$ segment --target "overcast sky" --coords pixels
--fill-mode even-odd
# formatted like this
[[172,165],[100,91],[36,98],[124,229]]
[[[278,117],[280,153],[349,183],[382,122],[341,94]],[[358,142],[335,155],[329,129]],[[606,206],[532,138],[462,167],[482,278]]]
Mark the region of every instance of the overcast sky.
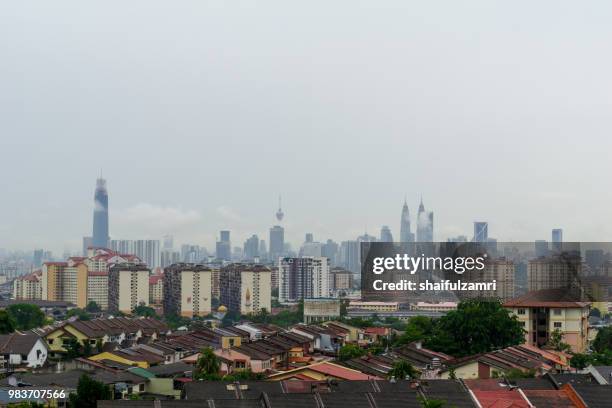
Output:
[[109,190],[111,236],[125,239],[156,238],[173,233],[176,243],[198,243],[211,249],[219,229],[230,229],[238,246],[253,232],[267,241],[280,193],[283,197],[287,235],[294,246],[302,243],[304,232],[314,232],[316,240],[349,240],[366,231],[378,236],[381,225],[388,224],[397,238],[404,195],[414,216],[421,194],[427,209],[435,211],[435,239],[471,233],[473,220],[489,221],[489,235],[502,240],[549,239],[552,227],[563,227],[566,240],[612,241],[612,52],[612,8],[608,1],[353,1],[97,1],[22,1],[1,2],[0,10],[0,248],[79,250],[82,236],[91,234],[94,183],[102,168]]

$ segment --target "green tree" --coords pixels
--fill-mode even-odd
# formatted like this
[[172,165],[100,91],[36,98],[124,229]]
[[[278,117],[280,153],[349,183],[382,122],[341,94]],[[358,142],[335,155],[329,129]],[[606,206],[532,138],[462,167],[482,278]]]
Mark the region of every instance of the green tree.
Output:
[[460,302],[457,310],[448,313],[436,321],[431,335],[426,340],[425,344],[428,348],[458,357],[476,354],[520,344],[524,341],[524,332],[516,316],[511,316],[499,301],[474,299]]
[[399,360],[394,363],[392,368],[387,375],[389,378],[393,377],[397,379],[408,379],[406,378],[413,379],[418,378],[420,374],[414,367],[411,363],[405,360]]
[[86,321],[90,320],[90,316],[88,312],[87,313],[84,309],[78,308],[72,308],[74,309],[70,309],[66,314],[67,319],[68,318],[73,317],[77,317],[77,319],[82,321]]
[[108,400],[112,399],[112,393],[109,387],[103,383],[95,380],[85,374],[79,379],[76,391],[76,393],[71,393],[69,396],[70,407],[87,408],[97,408],[97,401],[102,400]]
[[76,338],[70,338],[64,345],[65,350],[66,348],[66,357],[70,359],[84,356],[83,355],[83,348],[81,344]]
[[404,332],[396,341],[396,345],[407,344],[416,341],[425,339],[431,335],[434,327],[433,319],[423,316],[416,316],[409,319]]
[[559,329],[555,329],[551,334],[548,342],[548,346],[554,350],[563,352],[571,350],[571,346],[563,341],[564,335]]
[[445,400],[431,399],[427,399],[423,397],[418,397],[418,400],[422,408],[443,408],[447,405]]
[[5,310],[0,310],[0,334],[7,334],[11,333],[15,331],[16,325],[15,321],[11,315]]
[[92,313],[99,313],[101,310],[100,306],[94,301],[89,301],[85,309],[87,312]]
[[133,314],[143,317],[156,317],[157,315],[154,308],[146,306],[147,305],[141,304],[140,304],[133,309]]
[[592,344],[592,348],[599,353],[604,353],[607,351],[612,351],[612,325],[604,328],[599,329],[595,339]]
[[339,361],[345,361],[362,356],[367,352],[361,348],[357,345],[353,344],[346,344],[339,349],[338,356]]
[[27,304],[13,304],[6,309],[9,315],[12,317],[16,324],[16,329],[21,330],[28,330],[43,326],[45,323],[45,315],[39,307],[31,304]]
[[513,368],[505,372],[505,378],[513,380],[513,379],[530,378],[535,378],[536,374],[536,370],[534,369],[530,369],[526,371],[517,368]]
[[571,357],[570,362],[570,366],[581,370],[585,368],[589,365],[591,361],[591,357],[589,355],[580,353],[576,353]]
[[205,380],[218,379],[220,378],[219,373],[220,367],[220,363],[218,358],[211,347],[207,347],[202,349],[201,353],[196,363],[196,366],[193,375],[195,379]]

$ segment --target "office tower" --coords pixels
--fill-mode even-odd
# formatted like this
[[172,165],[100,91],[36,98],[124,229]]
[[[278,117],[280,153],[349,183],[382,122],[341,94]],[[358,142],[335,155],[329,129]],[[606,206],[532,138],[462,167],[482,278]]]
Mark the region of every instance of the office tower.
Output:
[[230,237],[230,231],[226,230],[222,230],[220,233],[220,240],[216,242],[216,255],[217,259],[221,260],[225,260],[227,261],[231,260],[232,255],[232,251]]
[[134,240],[110,240],[110,249],[117,253],[122,254],[135,254]]
[[361,270],[360,259],[360,246],[359,242],[355,241],[342,241],[340,249],[340,265],[346,269],[356,274],[360,274]]
[[314,238],[312,233],[306,233],[305,236],[305,243],[307,243],[314,242]]
[[35,249],[33,255],[33,266],[34,268],[38,268],[42,267],[44,250],[40,249]]
[[93,245],[93,239],[91,236],[87,236],[82,238],[82,256],[87,256],[88,248],[92,247]]
[[547,257],[549,253],[549,251],[548,242],[544,240],[536,240],[534,244],[535,246],[535,256],[538,257]]
[[380,238],[380,242],[393,242],[393,237],[390,228],[387,226],[383,226],[381,227]]
[[468,240],[467,236],[463,235],[458,235],[460,236],[452,237],[447,239],[447,242],[456,242],[460,243],[463,242],[468,242]]
[[220,303],[228,308],[229,311],[236,312],[242,314],[258,314],[262,309],[271,310],[271,292],[272,286],[270,269],[261,265],[233,263],[222,267],[220,273]]
[[244,242],[244,259],[248,260],[252,260],[257,257],[259,257],[259,248],[260,244],[258,236],[254,234]]
[[562,250],[563,236],[563,230],[560,228],[554,228],[556,229],[552,229],[551,238],[552,236],[552,249],[557,252],[561,252]]
[[172,235],[165,235],[163,238],[163,249],[165,250],[169,250],[169,251],[173,250],[174,246],[174,240]]
[[338,257],[339,247],[337,243],[330,239],[328,239],[325,244],[322,245],[321,251],[321,255],[329,259],[330,266],[334,266],[338,265]]
[[277,225],[270,228],[269,235],[269,240],[270,246],[269,250],[270,256],[270,260],[275,263],[278,262],[278,258],[284,255],[285,252],[284,231],[283,227]]
[[323,245],[319,242],[309,241],[311,242],[305,242],[300,249],[300,254],[298,254],[302,257],[309,257],[307,256],[316,257],[321,257],[322,255],[322,249]]
[[160,248],[160,240],[135,240],[134,243],[134,254],[147,264],[150,269],[154,269],[160,267],[161,263]]
[[164,268],[173,264],[181,262],[181,256],[180,252],[169,250],[164,250],[161,252],[160,259],[160,264],[161,268]]
[[149,280],[150,270],[145,265],[141,264],[123,263],[110,266],[108,278],[109,283],[108,294],[108,308],[110,313],[122,312],[130,315],[136,307],[141,305],[145,306],[149,306]]
[[106,180],[99,178],[97,180],[94,199],[94,212],[93,223],[92,246],[100,248],[107,248],[109,243],[109,230],[108,207],[108,195],[106,187]]
[[474,222],[474,229],[473,242],[486,243],[488,240],[488,222],[480,222],[476,221],[478,222]]
[[260,259],[265,260],[267,259],[267,252],[266,241],[264,240],[260,240],[259,249],[259,253]]
[[433,242],[433,228],[434,216],[433,212],[426,212],[422,199],[421,200],[418,211],[417,218],[417,234],[416,238],[417,242]]
[[212,289],[212,269],[206,266],[198,264],[181,264],[173,264],[164,270],[163,279],[163,299],[164,313],[167,315],[175,315],[185,317],[203,316],[208,315],[211,311]]
[[88,271],[87,288],[87,302],[94,302],[103,310],[108,310],[108,297],[109,289],[108,272],[104,271]]
[[400,242],[413,242],[415,237],[413,233],[411,232],[411,228],[409,210],[406,200],[405,201],[402,210],[401,216],[400,227]]
[[186,263],[198,263],[206,257],[207,253],[206,249],[197,245],[183,244],[181,247],[180,258],[181,262]]
[[42,291],[41,300],[60,301],[71,302],[81,309],[87,306],[87,293],[88,267],[83,261],[70,261],[68,262],[44,262],[42,269],[41,289]]
[[282,258],[279,263],[279,302],[284,303],[294,303],[306,298],[323,298],[329,296],[329,264],[327,258],[321,257],[306,257],[302,258]]

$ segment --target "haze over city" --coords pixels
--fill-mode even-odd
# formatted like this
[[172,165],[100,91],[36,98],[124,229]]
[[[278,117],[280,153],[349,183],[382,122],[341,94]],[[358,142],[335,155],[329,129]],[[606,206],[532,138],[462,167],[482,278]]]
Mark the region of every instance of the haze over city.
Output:
[[1,5],[0,17],[0,122],[2,193],[0,204],[0,248],[15,250],[50,249],[57,253],[80,250],[82,236],[91,235],[94,186],[101,171],[108,182],[111,238],[121,239],[157,239],[171,233],[178,243],[194,243],[213,249],[220,230],[229,229],[237,246],[253,233],[266,240],[282,194],[286,240],[298,247],[310,231],[318,241],[354,239],[365,232],[376,236],[384,224],[398,237],[401,208],[406,197],[414,218],[421,196],[428,211],[435,211],[434,240],[472,233],[472,221],[489,221],[489,234],[500,240],[550,239],[550,228],[561,227],[569,241],[607,241],[612,237],[610,174],[612,62],[609,52],[611,8],[603,3],[597,10],[567,2],[530,4],[528,16],[522,6],[497,2],[414,4],[387,2],[386,8],[351,2],[292,4],[277,1],[259,5],[189,2],[176,5],[138,2],[84,5],[78,2],[15,2]]

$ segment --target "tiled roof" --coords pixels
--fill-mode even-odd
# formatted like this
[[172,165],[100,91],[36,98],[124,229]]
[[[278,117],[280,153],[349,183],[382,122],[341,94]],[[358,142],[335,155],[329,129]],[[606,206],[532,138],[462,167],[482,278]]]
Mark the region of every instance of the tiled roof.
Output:
[[590,302],[582,302],[574,297],[568,290],[562,289],[545,289],[543,290],[533,291],[514,299],[509,300],[503,304],[504,307],[541,307],[564,308],[580,308],[588,306]]

